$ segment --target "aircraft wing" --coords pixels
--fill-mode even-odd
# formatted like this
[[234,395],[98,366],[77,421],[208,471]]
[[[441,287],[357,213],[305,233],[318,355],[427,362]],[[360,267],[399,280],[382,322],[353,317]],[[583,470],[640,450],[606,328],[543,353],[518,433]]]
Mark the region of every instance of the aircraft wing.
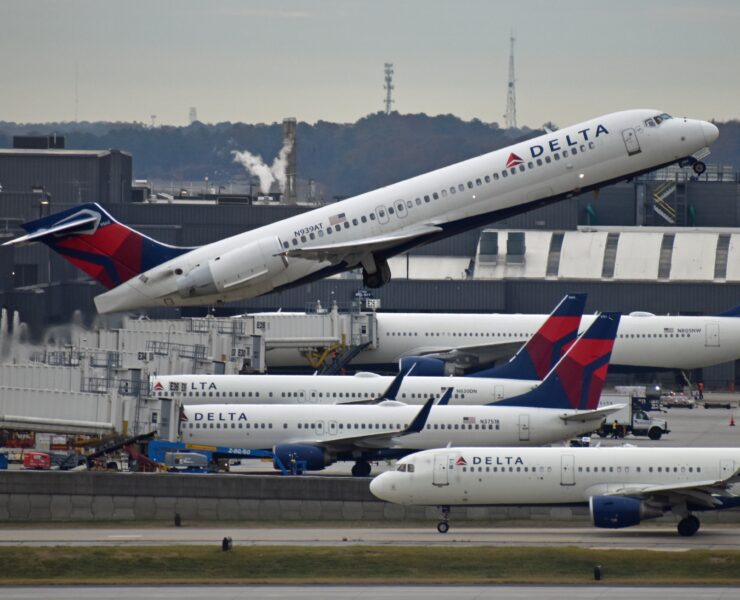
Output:
[[609,415],[614,413],[626,407],[626,404],[617,404],[593,410],[578,411],[573,413],[565,413],[560,416],[561,419],[566,422],[573,421],[583,422],[584,421],[597,421],[599,422]]
[[[436,398],[431,396],[421,408],[413,420],[407,427],[378,433],[364,433],[347,435],[343,437],[337,436],[330,439],[320,439],[306,440],[299,442],[323,447],[331,451],[347,451],[355,449],[369,449],[394,447],[393,439],[398,437],[421,432],[424,428]],[[439,403],[447,403],[455,388],[447,388]],[[389,408],[388,418],[393,419],[393,408]]]
[[357,264],[367,255],[373,252],[379,251],[402,242],[427,236],[442,231],[441,227],[429,224],[419,226],[393,233],[341,243],[290,249],[286,250],[281,254],[287,256],[319,261],[326,261],[336,264],[344,261],[351,266]]
[[422,348],[410,351],[399,358],[409,355],[435,358],[462,366],[469,365],[483,365],[510,358],[527,342],[521,341],[505,341],[483,344],[442,348],[438,347]]
[[676,505],[684,502],[703,506],[707,508],[715,508],[724,504],[722,498],[737,498],[728,491],[732,483],[740,480],[740,469],[737,469],[727,480],[708,480],[697,482],[655,485],[647,484],[626,484],[622,486],[610,487],[603,495],[642,497],[651,503]]

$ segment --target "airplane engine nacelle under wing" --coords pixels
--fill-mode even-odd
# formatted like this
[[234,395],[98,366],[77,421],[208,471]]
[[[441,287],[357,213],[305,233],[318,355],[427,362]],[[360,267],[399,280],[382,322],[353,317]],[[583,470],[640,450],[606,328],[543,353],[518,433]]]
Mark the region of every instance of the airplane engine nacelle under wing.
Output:
[[445,365],[445,361],[437,358],[424,357],[420,356],[409,356],[403,357],[399,360],[399,369],[401,373],[407,371],[415,364],[413,376],[446,376]]
[[272,237],[263,239],[229,251],[196,266],[187,273],[177,279],[178,292],[184,298],[210,295],[228,291],[234,288],[251,283],[260,284],[262,294],[276,286],[270,280],[287,267],[287,259],[281,254],[282,249],[277,238]]
[[662,512],[649,507],[639,498],[619,496],[592,496],[589,503],[592,521],[595,527],[606,528],[623,528],[638,525],[641,521],[662,516]]
[[322,447],[308,444],[278,444],[273,450],[275,468],[280,469],[282,462],[282,467],[290,469],[294,461],[305,461],[305,468],[308,470],[322,470],[327,466],[331,465],[334,461],[328,452]]

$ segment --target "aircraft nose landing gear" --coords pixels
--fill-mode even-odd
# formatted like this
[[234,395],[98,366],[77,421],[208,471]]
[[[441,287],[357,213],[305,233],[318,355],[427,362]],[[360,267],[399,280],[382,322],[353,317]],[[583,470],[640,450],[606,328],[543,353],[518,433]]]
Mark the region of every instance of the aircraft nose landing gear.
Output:
[[443,534],[448,532],[449,528],[449,522],[448,524],[450,510],[450,506],[439,506],[442,518],[442,520],[437,525],[437,529],[439,533]]

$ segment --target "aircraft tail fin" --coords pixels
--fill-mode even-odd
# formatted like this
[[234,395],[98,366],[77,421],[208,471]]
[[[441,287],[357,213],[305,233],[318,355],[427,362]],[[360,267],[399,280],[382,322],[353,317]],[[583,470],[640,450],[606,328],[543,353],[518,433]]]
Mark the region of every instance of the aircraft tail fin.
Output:
[[192,249],[167,245],[156,241],[115,220],[103,207],[96,203],[87,203],[31,221],[22,225],[27,234],[2,245],[42,242],[110,290],[135,276]]
[[607,374],[610,358],[620,319],[620,313],[604,313],[595,319],[591,326],[577,339],[537,388],[525,394],[495,403],[499,405],[551,408],[574,410],[596,410]]
[[502,378],[525,380],[542,380],[557,363],[563,354],[571,345],[577,337],[581,318],[585,305],[587,293],[567,294],[555,308],[538,330],[519,350],[509,361],[501,365],[475,373],[467,373],[471,377]]
[[717,316],[728,317],[740,317],[740,304],[728,310],[718,314]]

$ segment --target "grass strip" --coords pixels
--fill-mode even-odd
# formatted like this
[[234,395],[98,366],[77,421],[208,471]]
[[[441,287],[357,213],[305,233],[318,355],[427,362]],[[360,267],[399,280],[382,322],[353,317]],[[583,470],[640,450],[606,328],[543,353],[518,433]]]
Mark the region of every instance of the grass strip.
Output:
[[679,584],[740,584],[740,550],[691,550],[683,552],[642,550],[596,550],[584,548],[496,548],[481,546],[449,547],[393,547],[349,545],[345,547],[266,546],[235,547],[226,552],[215,546],[0,547],[0,585],[36,584],[265,583],[295,584],[300,583],[463,583],[470,584],[501,583],[540,583],[563,584],[593,583],[594,565],[602,565],[604,583]]

